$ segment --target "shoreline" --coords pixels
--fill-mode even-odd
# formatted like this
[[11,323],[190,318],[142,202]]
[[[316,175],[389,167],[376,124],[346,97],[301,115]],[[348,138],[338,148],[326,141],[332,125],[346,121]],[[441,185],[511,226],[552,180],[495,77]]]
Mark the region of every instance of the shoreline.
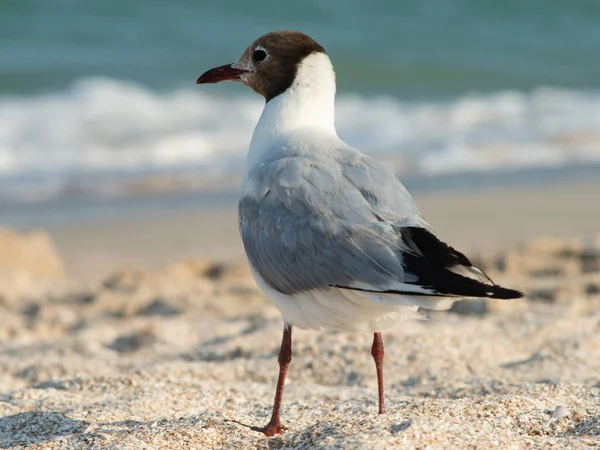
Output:
[[[236,204],[243,168],[235,166],[226,178],[192,170],[186,171],[151,174],[129,181],[129,187],[122,190],[117,189],[112,195],[95,195],[91,192],[79,192],[77,186],[73,186],[58,196],[44,201],[8,201],[0,196],[1,225],[22,229],[26,229],[120,219],[140,215],[155,215],[157,211],[178,211]],[[564,167],[515,168],[511,170],[497,170],[490,172],[470,172],[411,177],[406,174],[396,174],[409,191],[416,196],[446,193],[458,195],[475,191],[490,192],[507,189],[529,189],[597,182],[600,178],[600,163],[585,164],[574,164]],[[116,181],[109,177],[96,180],[101,190],[109,191]]]

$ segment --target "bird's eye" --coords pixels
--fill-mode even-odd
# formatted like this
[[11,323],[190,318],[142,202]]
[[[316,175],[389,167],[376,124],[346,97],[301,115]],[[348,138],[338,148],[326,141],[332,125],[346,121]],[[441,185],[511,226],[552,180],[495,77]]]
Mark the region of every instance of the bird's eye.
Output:
[[263,61],[267,58],[268,54],[265,49],[260,48],[256,48],[258,49],[255,49],[253,56],[254,61],[258,62],[262,62]]

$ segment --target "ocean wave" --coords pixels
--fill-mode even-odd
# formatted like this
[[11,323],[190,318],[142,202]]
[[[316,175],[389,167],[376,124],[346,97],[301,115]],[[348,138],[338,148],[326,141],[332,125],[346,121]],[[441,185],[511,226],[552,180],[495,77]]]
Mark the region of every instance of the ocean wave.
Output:
[[[29,198],[52,197],[76,190],[112,195],[120,190],[115,186],[124,181],[155,174],[186,172],[188,180],[200,171],[230,175],[231,167],[240,170],[251,135],[263,105],[261,98],[246,94],[235,97],[224,97],[196,88],[157,93],[135,83],[103,78],[82,79],[64,91],[29,97],[0,97],[0,197]],[[489,94],[471,94],[449,101],[404,101],[390,97],[365,98],[355,95],[341,95],[338,99],[336,121],[339,135],[354,147],[388,160],[399,173],[414,176],[566,165],[600,161],[600,93],[541,87],[530,92],[506,91]]]

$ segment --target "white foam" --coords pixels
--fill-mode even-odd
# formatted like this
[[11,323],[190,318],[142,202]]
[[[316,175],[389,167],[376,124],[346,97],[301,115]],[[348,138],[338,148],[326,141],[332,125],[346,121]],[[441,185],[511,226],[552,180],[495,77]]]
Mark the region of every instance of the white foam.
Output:
[[[19,181],[19,189],[3,190],[11,195],[26,194],[28,182],[33,190],[51,195],[51,188],[75,176],[85,180],[87,174],[99,173],[173,170],[190,167],[221,167],[231,161],[243,161],[254,128],[264,103],[259,97],[244,93],[238,96],[224,98],[205,88],[195,87],[164,93],[157,93],[134,83],[101,78],[81,80],[65,91],[27,97],[0,97],[0,183]],[[508,91],[485,95],[471,94],[452,101],[405,102],[390,97],[366,98],[350,95],[340,96],[337,102],[336,121],[340,137],[365,152],[380,155],[396,163],[399,172],[410,171],[410,175],[479,171],[600,161],[600,93],[548,88],[540,88],[528,93]]]
[[0,103],[0,173],[15,174],[37,171],[46,172],[51,171],[164,167],[190,163],[211,163],[211,158],[243,153],[247,147],[255,120],[261,109],[260,102],[234,98],[226,102],[197,90],[176,91],[168,94],[156,94],[136,84],[97,78],[80,81],[65,92],[27,98],[4,98]]

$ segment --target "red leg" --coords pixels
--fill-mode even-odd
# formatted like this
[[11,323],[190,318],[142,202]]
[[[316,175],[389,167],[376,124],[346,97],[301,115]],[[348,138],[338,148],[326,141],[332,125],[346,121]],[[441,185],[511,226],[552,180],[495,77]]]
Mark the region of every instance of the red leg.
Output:
[[371,350],[371,354],[375,362],[376,369],[377,373],[378,389],[379,405],[379,414],[385,414],[384,397],[383,374],[383,367],[384,349],[382,337],[380,332],[375,333]]
[[279,370],[279,374],[273,408],[271,419],[265,427],[256,429],[268,436],[272,436],[276,434],[282,434],[285,429],[281,424],[280,419],[280,414],[284,385],[288,367],[292,358],[292,326],[284,323],[284,328],[281,347],[278,359],[280,369]]

